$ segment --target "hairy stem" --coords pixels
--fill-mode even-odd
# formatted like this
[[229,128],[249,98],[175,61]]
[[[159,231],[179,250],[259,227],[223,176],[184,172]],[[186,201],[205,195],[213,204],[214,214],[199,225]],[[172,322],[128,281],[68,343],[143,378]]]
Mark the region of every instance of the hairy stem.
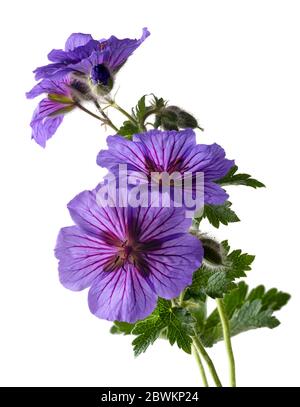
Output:
[[104,119],[95,114],[86,108],[78,102],[77,101],[75,105],[80,109],[91,116],[99,120],[103,123],[105,122]]
[[117,132],[120,130],[113,124],[113,123],[109,118],[102,108],[101,108],[100,104],[96,101],[95,100],[95,105],[101,114],[107,124],[108,125]]
[[218,312],[220,317],[221,322],[223,331],[223,336],[227,352],[229,363],[230,383],[231,387],[236,387],[235,361],[231,343],[230,330],[229,322],[226,313],[223,300],[221,298],[217,298],[216,300]]
[[205,387],[209,387],[205,371],[204,367],[202,363],[201,358],[195,346],[193,344],[192,347],[192,351],[198,366],[200,371],[201,379],[202,377],[203,386]]
[[203,346],[201,342],[197,336],[193,336],[192,339],[193,340],[193,344],[201,356],[202,356],[206,363],[209,369],[215,383],[217,387],[222,387],[222,385],[217,373],[214,365],[211,359]]

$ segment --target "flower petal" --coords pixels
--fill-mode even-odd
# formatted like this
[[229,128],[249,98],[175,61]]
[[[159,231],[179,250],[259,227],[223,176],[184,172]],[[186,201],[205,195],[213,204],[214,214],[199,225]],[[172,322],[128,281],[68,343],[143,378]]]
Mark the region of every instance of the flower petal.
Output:
[[147,174],[147,169],[145,157],[145,153],[143,147],[141,143],[137,143],[127,140],[123,137],[116,135],[107,137],[108,150],[101,150],[97,157],[97,164],[110,170],[114,169],[120,164],[127,164],[127,169],[134,171],[140,171]]
[[155,308],[157,300],[157,296],[148,283],[146,278],[142,277],[132,264],[127,264],[113,272],[102,272],[97,279],[92,285],[89,291],[88,299],[90,311],[98,317],[109,320],[125,321],[132,323],[149,315]]
[[164,241],[161,246],[149,251],[145,253],[145,260],[149,266],[149,279],[153,285],[155,291],[161,298],[171,299],[179,295],[184,288],[191,284],[193,274],[201,265],[203,257],[203,250],[202,245],[199,239],[187,233],[178,237]]
[[105,62],[108,67],[114,71],[118,70],[121,66],[128,58],[142,43],[150,34],[147,28],[143,28],[143,32],[140,39],[130,39],[126,38],[121,40],[112,35],[107,41],[107,45],[108,45],[107,49],[110,51],[106,58]]
[[74,63],[69,64],[69,68],[76,72],[84,73],[85,75],[89,76],[93,67],[94,66],[100,64],[104,62],[107,51],[99,52],[99,50],[95,51],[92,51],[90,55],[81,59],[81,60],[77,61]]
[[160,240],[170,239],[179,234],[186,233],[190,226],[191,226],[192,220],[185,217],[185,208],[151,207],[151,203],[150,206],[146,207],[128,208],[129,212],[128,221],[131,234],[138,237],[139,241],[144,243],[159,239]]
[[154,168],[160,169],[162,171],[167,171],[170,167],[174,166],[175,169],[179,170],[184,159],[196,145],[196,137],[194,131],[190,129],[179,131],[165,131],[161,132],[156,130],[152,130],[145,133],[134,135],[133,142],[141,142],[145,151],[147,156],[147,160],[154,164]]
[[221,178],[227,174],[230,169],[234,164],[234,160],[229,160],[225,158],[225,152],[223,148],[215,143],[211,145],[205,145],[201,144],[196,146],[195,147],[186,158],[184,164],[186,171],[197,172],[203,172],[205,176],[205,181],[212,181],[217,180]]
[[[46,141],[53,136],[63,119],[64,115],[59,113],[59,111],[65,108],[65,105],[45,98],[38,105],[33,115],[32,120],[30,124],[32,128],[32,137],[37,143],[43,147],[47,146],[46,145]],[[48,116],[56,112],[59,114],[55,116]]]
[[204,200],[206,204],[217,205],[222,205],[229,197],[229,196],[223,188],[219,185],[210,181],[204,183]]
[[103,234],[111,236],[112,240],[114,238],[123,239],[126,233],[127,213],[126,208],[114,207],[100,207],[97,202],[95,191],[84,191],[76,196],[68,205],[68,208],[71,216],[75,223],[86,232],[98,237],[103,236]]
[[70,96],[70,91],[69,87],[70,83],[70,79],[68,77],[60,81],[57,81],[48,79],[44,79],[34,86],[30,91],[26,93],[26,97],[30,99],[40,95],[40,94],[47,93],[57,94],[61,95]]
[[77,47],[86,45],[90,40],[93,40],[93,38],[90,34],[76,33],[72,33],[68,38],[65,44],[65,51],[71,51],[75,49]]
[[61,283],[67,288],[76,291],[89,287],[102,270],[106,262],[115,254],[116,250],[113,246],[109,245],[103,241],[101,239],[89,236],[76,226],[62,228],[57,239],[55,254],[59,261],[59,275]]

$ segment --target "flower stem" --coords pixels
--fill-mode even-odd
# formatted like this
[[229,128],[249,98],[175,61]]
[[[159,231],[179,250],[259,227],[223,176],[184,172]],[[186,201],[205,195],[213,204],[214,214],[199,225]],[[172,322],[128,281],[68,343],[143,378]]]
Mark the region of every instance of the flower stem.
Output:
[[95,114],[86,108],[78,102],[77,101],[75,105],[80,109],[91,116],[103,122],[104,122],[104,119]]
[[119,130],[113,123],[109,118],[101,107],[99,103],[96,101],[95,100],[95,105],[103,117],[105,121],[107,124],[108,125],[118,133]]
[[222,385],[217,373],[214,365],[211,359],[203,346],[201,342],[197,336],[192,336],[193,344],[197,350],[201,355],[205,361],[209,369],[215,383],[217,387],[222,387]]
[[220,317],[221,322],[223,331],[223,336],[228,356],[229,361],[230,379],[230,383],[231,387],[236,387],[235,363],[231,342],[229,322],[226,313],[223,300],[221,298],[217,298],[216,300],[218,312]]
[[206,375],[203,364],[202,363],[201,358],[195,346],[193,344],[192,347],[192,351],[199,368],[204,387],[209,387]]

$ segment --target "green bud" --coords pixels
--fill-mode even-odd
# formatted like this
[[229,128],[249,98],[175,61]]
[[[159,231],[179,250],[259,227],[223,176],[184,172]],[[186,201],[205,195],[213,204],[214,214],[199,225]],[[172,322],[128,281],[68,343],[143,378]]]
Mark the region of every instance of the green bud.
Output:
[[205,238],[201,237],[200,239],[202,243],[204,251],[204,260],[213,266],[221,266],[223,263],[223,249],[221,244],[215,240],[210,238],[205,237]]
[[177,121],[178,118],[176,113],[172,111],[167,108],[166,108],[161,111],[160,116],[161,124],[165,131],[166,130],[178,130]]
[[182,110],[178,113],[178,127],[181,128],[191,128],[193,129],[198,127],[198,124],[196,119],[190,114]]
[[183,129],[190,128],[200,128],[196,119],[190,114],[180,108],[176,106],[168,106],[160,110],[159,114],[157,116],[157,120],[159,117],[162,126],[164,130],[178,130],[179,128]]

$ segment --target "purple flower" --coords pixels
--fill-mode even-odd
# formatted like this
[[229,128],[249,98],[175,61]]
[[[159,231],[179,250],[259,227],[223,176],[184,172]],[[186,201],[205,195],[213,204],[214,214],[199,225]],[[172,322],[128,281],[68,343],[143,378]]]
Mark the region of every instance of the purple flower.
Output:
[[181,208],[158,208],[150,206],[133,208],[129,206],[101,207],[97,204],[96,191],[85,191],[74,198],[68,206],[72,218],[77,225],[60,229],[55,252],[59,262],[60,281],[67,288],[76,291],[90,287],[88,298],[89,306],[92,313],[102,319],[132,322],[144,318],[154,310],[158,296],[169,299],[178,296],[183,289],[192,282],[192,273],[201,265],[203,251],[200,241],[187,232],[192,220],[185,218],[185,211]]
[[196,137],[192,128],[180,131],[165,131],[153,130],[140,134],[133,135],[133,141],[128,140],[120,136],[111,136],[107,138],[108,150],[101,150],[98,155],[97,162],[100,166],[107,168],[111,172],[117,175],[117,169],[119,164],[127,164],[128,171],[139,172],[150,179],[151,173],[156,172],[177,173],[179,177],[183,177],[185,173],[190,172],[194,179],[197,172],[202,172],[204,176],[204,203],[209,204],[222,205],[229,196],[215,181],[221,178],[227,174],[230,168],[234,165],[234,161],[226,159],[224,150],[217,144],[208,145],[200,144],[196,144]]
[[63,120],[65,114],[74,109],[76,103],[70,87],[70,78],[67,77],[59,81],[57,81],[46,79],[36,85],[31,91],[26,94],[27,98],[34,98],[46,92],[47,97],[41,100],[35,110],[30,124],[32,128],[32,137],[40,146],[45,147],[48,139],[52,137]]
[[54,49],[48,54],[48,58],[52,63],[45,66],[39,67],[34,71],[36,80],[45,79],[61,79],[70,73],[89,80],[92,85],[102,85],[110,90],[112,86],[115,73],[117,72],[130,56],[150,34],[148,30],[144,27],[143,33],[140,39],[117,39],[114,35],[108,39],[94,40],[90,34],[73,33],[66,42],[64,50],[58,49]]

